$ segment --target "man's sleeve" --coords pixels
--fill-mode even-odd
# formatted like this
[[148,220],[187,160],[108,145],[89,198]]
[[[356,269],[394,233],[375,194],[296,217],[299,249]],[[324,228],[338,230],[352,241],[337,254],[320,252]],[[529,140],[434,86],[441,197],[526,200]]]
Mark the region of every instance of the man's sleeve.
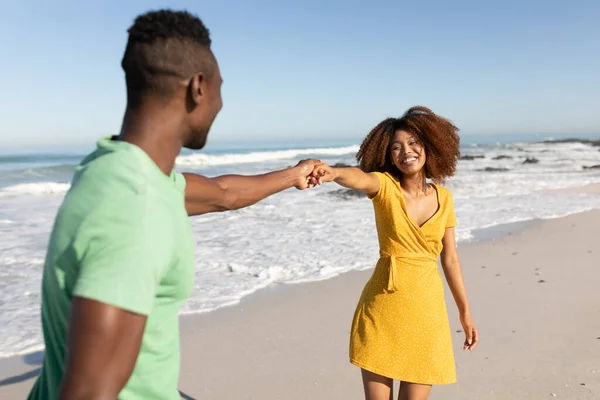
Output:
[[81,297],[97,301],[139,314],[148,315],[151,311],[159,284],[165,272],[172,262],[172,239],[170,221],[165,217],[169,214],[159,210],[155,203],[145,196],[135,196],[135,198],[101,207],[86,218],[78,231],[73,245],[78,261],[78,272],[72,296]]

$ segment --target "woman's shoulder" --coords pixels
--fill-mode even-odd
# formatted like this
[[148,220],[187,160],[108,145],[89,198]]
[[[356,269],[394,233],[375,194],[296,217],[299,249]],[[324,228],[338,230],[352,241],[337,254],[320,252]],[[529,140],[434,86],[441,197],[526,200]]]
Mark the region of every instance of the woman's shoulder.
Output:
[[440,201],[446,203],[444,202],[452,201],[453,197],[452,193],[449,189],[444,186],[437,184],[435,184],[436,189],[438,190]]
[[387,183],[399,183],[399,177],[398,177],[387,171],[373,171],[375,172],[371,172],[376,175],[380,180],[381,181],[383,181]]
[[392,174],[388,172],[378,171],[369,172],[378,178],[379,182],[379,189],[376,195],[370,198],[376,202],[385,201],[386,199],[390,199],[396,196],[398,190],[400,190],[399,179]]
[[434,183],[435,187],[437,188],[439,192],[444,194],[445,195],[452,195],[452,192],[446,187],[440,184]]

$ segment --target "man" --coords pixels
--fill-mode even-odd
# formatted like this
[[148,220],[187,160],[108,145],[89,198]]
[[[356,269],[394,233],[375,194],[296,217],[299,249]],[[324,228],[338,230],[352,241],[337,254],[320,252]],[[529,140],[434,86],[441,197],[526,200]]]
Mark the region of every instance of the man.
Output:
[[122,62],[127,84],[127,107],[119,137],[100,139],[97,149],[78,165],[70,190],[58,212],[48,248],[42,284],[42,321],[46,351],[42,372],[30,394],[29,399],[178,399],[179,355],[178,310],[192,291],[194,275],[194,243],[188,216],[248,206],[272,194],[293,186],[301,190],[313,184],[308,178],[317,162],[310,160],[301,162],[294,168],[258,176],[224,176],[211,179],[196,175],[181,175],[173,172],[175,160],[182,147],[200,149],[205,145],[209,128],[222,106],[220,90],[222,81],[216,60],[211,50],[209,33],[201,21],[188,13],[162,10],[139,16],[129,30],[129,39]]

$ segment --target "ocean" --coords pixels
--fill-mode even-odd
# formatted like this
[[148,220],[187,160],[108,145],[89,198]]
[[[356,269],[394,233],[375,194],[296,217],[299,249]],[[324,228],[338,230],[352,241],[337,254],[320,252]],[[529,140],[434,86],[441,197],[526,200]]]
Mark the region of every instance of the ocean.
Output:
[[[302,192],[292,188],[245,209],[196,217],[191,221],[196,240],[196,279],[193,294],[183,307],[182,313],[202,313],[236,303],[245,296],[274,283],[296,283],[328,279],[348,271],[372,268],[377,261],[378,251],[372,206],[368,199],[349,195],[336,184],[329,184]],[[453,192],[458,223],[457,236],[459,244],[475,240],[479,230],[515,222],[559,217],[600,207],[600,197],[571,191],[552,190],[600,183],[600,169],[585,168],[600,164],[600,147],[579,141],[567,142],[546,142],[543,136],[466,136],[462,138],[463,159],[459,163],[457,174],[445,185]],[[40,350],[43,346],[40,322],[40,284],[46,247],[55,214],[69,184],[75,166],[86,155],[82,150],[0,151],[0,358]],[[339,163],[354,165],[360,140],[209,145],[204,151],[195,153],[184,151],[177,160],[177,169],[212,176],[227,174],[255,174],[288,167],[305,158],[317,158],[332,164]],[[466,270],[474,266],[462,265]]]

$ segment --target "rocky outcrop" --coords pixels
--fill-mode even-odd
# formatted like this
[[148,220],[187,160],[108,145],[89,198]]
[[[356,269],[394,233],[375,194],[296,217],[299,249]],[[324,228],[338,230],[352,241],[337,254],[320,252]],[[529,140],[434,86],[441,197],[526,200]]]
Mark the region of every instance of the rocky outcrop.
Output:
[[344,188],[343,189],[339,189],[329,192],[326,193],[326,195],[334,197],[339,199],[346,200],[351,200],[359,198],[363,198],[367,195],[357,190]]
[[489,167],[484,168],[486,169],[481,169],[477,171],[486,172],[505,172],[510,170],[507,168],[501,168]]
[[577,143],[586,144],[597,147],[600,147],[600,139],[596,140],[585,139],[573,138],[566,138],[568,139],[547,140],[543,141],[543,143],[550,144],[571,143]]
[[523,162],[523,164],[535,164],[539,163],[539,160],[535,158],[533,158],[527,157]]
[[468,160],[483,159],[486,157],[482,155],[465,155],[460,157],[460,160]]

